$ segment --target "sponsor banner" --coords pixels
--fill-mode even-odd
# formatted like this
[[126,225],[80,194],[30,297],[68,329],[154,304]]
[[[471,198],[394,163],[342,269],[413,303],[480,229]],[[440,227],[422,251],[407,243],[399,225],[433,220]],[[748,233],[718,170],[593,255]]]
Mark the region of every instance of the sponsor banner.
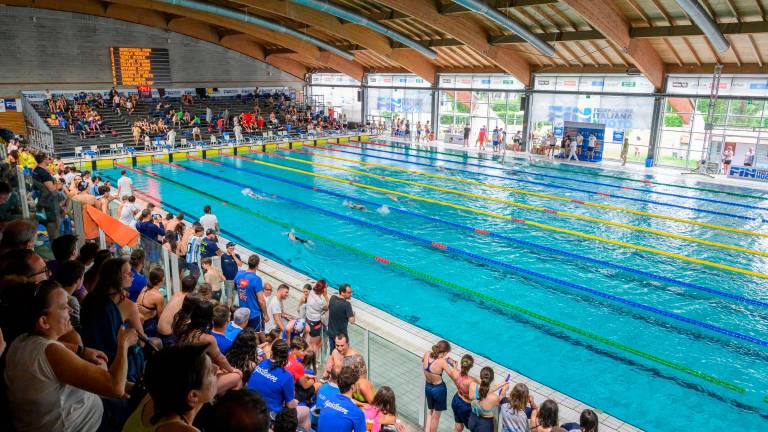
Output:
[[768,181],[768,169],[764,169],[751,167],[741,167],[731,166],[729,172],[728,176],[763,181]]

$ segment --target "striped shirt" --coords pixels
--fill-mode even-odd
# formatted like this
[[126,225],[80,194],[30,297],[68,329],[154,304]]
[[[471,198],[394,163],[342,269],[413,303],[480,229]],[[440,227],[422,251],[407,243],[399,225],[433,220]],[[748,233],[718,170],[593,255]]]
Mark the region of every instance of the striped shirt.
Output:
[[200,247],[202,238],[194,235],[190,238],[187,250],[186,261],[189,263],[199,263],[200,259]]

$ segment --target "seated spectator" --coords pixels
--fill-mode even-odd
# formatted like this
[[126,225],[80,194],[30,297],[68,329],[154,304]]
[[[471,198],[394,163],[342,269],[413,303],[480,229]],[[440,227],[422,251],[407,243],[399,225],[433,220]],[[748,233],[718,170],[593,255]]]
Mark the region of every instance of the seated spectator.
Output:
[[500,405],[500,414],[503,432],[525,432],[529,431],[529,421],[526,412],[526,407],[530,404],[531,408],[535,410],[536,405],[532,396],[530,396],[528,388],[524,383],[518,383],[512,389],[508,397],[503,398]]
[[80,301],[74,296],[74,292],[82,286],[83,278],[85,271],[85,266],[77,260],[63,261],[59,266],[55,279],[68,294],[68,303],[70,310],[70,322],[72,326],[76,331],[80,332]]
[[[561,428],[567,431],[586,432],[598,432],[599,425],[599,421],[596,413],[590,409],[584,409],[580,415],[580,419],[579,423],[568,423],[561,425]],[[2,352],[0,349],[0,353]]]
[[155,267],[149,272],[149,280],[146,286],[139,295],[136,301],[137,307],[141,316],[142,323],[145,334],[149,337],[159,337],[157,328],[160,315],[162,314],[165,303],[165,297],[160,291],[163,285],[165,276],[163,268]]
[[356,383],[359,377],[354,369],[350,367],[343,367],[337,377],[339,393],[333,396],[326,402],[319,415],[317,432],[362,432],[366,430],[366,424],[364,412],[355,404],[352,396],[356,389]]
[[312,351],[308,349],[300,360],[304,371],[303,375],[296,383],[296,398],[300,404],[310,407],[315,404],[315,397],[317,392],[321,385],[317,380],[317,355]]
[[365,419],[372,424],[371,432],[375,432],[388,431],[405,432],[405,427],[397,420],[395,392],[390,387],[386,386],[382,386],[375,395],[372,402],[364,408]]
[[9,184],[4,181],[0,181],[0,223],[10,221],[21,217],[22,216],[20,199],[18,193],[14,190],[12,190]]
[[198,295],[205,300],[209,302],[213,300],[213,293],[211,285],[207,283],[202,283],[198,285],[197,293]]
[[2,234],[0,241],[0,255],[7,251],[22,248],[33,250],[37,236],[37,227],[33,224],[25,220],[16,220],[10,222],[3,227]]
[[343,366],[353,366],[357,371],[359,379],[356,388],[355,399],[362,402],[370,402],[375,394],[373,386],[367,378],[367,369],[363,356],[349,346],[349,337],[344,333],[339,333],[335,338],[335,347],[332,353],[328,357],[325,369],[325,376],[327,377],[331,369],[335,369],[338,374]]
[[291,408],[285,407],[276,415],[275,420],[272,426],[273,432],[297,432],[298,423],[297,412],[295,408]]
[[246,329],[250,314],[250,309],[243,307],[236,309],[232,317],[233,319],[228,323],[227,328],[225,332],[225,336],[230,340],[234,341],[237,336],[245,327]]
[[230,314],[229,308],[226,305],[218,304],[213,309],[213,326],[211,333],[214,337],[221,353],[226,354],[234,342],[225,336],[226,328],[229,322]]
[[[126,299],[124,292],[131,284],[132,278],[128,262],[120,258],[110,258],[101,265],[96,284],[83,301],[81,311],[82,338],[85,345],[100,350],[107,355],[109,364],[113,363],[118,354],[118,338],[120,331],[126,324],[141,336],[145,336],[143,332],[140,316],[136,304]],[[144,360],[142,351],[137,349],[129,352],[128,380],[133,381],[137,380],[142,369]]]
[[100,250],[95,253],[92,265],[86,272],[84,276],[83,284],[87,292],[91,292],[94,288],[98,279],[100,269],[104,262],[112,257],[112,253],[108,250]]
[[546,399],[540,406],[534,408],[530,417],[530,424],[531,430],[535,430],[538,432],[564,432],[564,430],[558,426],[559,421],[558,416],[558,406],[556,402],[550,399]]
[[96,365],[81,358],[83,350],[80,346],[75,354],[59,342],[60,337],[71,331],[67,293],[57,283],[37,284],[22,312],[28,332],[13,340],[6,355],[5,381],[7,386],[7,394],[15,427],[19,430],[30,431],[74,431],[97,430],[102,421],[104,411],[99,397],[121,397],[125,396],[126,376],[128,364],[127,355],[129,348],[137,342],[136,331],[120,328],[116,337],[116,347],[112,363],[108,370],[102,359]]
[[199,431],[192,425],[201,407],[213,399],[217,392],[216,368],[206,353],[208,346],[196,343],[167,347],[155,354],[148,363],[145,376],[145,382],[149,394],[140,403],[123,427],[123,432],[148,431],[158,432],[167,431]]
[[175,316],[179,311],[187,295],[194,291],[196,284],[196,280],[190,276],[182,278],[180,292],[174,293],[160,315],[158,323],[158,330],[159,336],[164,346],[169,346],[175,343],[172,327]]
[[299,422],[304,430],[310,430],[309,411],[307,407],[297,407],[298,403],[294,396],[294,378],[285,368],[288,362],[289,348],[285,341],[278,339],[273,344],[271,350],[271,357],[260,362],[254,370],[248,382],[248,388],[259,392],[266,401],[272,419],[284,408],[297,408]]
[[237,335],[226,355],[227,359],[232,366],[243,373],[243,382],[247,383],[253,370],[259,362],[259,339],[257,333],[252,329],[246,329]]
[[131,285],[128,290],[128,297],[131,301],[136,302],[140,293],[147,285],[147,278],[143,275],[143,270],[145,259],[145,252],[141,249],[135,249],[130,256],[129,262],[131,267],[132,281]]
[[191,344],[202,343],[207,344],[207,353],[214,364],[218,366],[219,370],[217,374],[217,385],[218,393],[222,394],[231,389],[238,389],[242,387],[242,373],[231,366],[219,349],[215,339],[210,333],[213,316],[213,304],[196,296],[186,296],[181,308],[174,318],[172,327],[177,344]]
[[3,254],[0,263],[0,278],[5,279],[10,279],[22,282],[29,282],[34,283],[43,281],[49,278],[50,272],[41,256],[29,249],[14,249]]
[[242,389],[230,391],[219,397],[214,405],[209,409],[201,412],[195,423],[201,430],[221,432],[268,432],[270,420],[266,404],[259,394],[250,390]]
[[51,250],[54,256],[54,260],[48,261],[47,265],[53,277],[55,278],[58,266],[62,262],[74,259],[77,257],[77,236],[73,235],[61,235],[53,240],[51,243]]

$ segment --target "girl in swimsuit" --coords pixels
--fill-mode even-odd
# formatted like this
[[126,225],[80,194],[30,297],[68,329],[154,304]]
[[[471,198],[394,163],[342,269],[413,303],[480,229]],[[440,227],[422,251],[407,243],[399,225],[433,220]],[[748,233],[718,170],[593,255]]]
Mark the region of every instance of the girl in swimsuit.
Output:
[[163,269],[156,267],[151,270],[149,274],[148,284],[141,292],[137,298],[137,304],[145,334],[149,337],[159,337],[157,330],[158,320],[162,312],[165,305],[164,296],[160,293],[160,289],[164,281],[164,273]]
[[449,377],[454,381],[457,391],[452,400],[451,407],[454,414],[455,425],[454,426],[454,432],[461,432],[468,426],[471,408],[469,393],[469,383],[478,383],[477,379],[468,375],[469,370],[473,368],[474,362],[473,356],[466,354],[461,358],[460,369],[452,369],[448,371]]
[[[471,402],[472,412],[469,419],[468,429],[472,432],[494,432],[494,424],[493,417],[501,399],[500,394],[506,393],[509,383],[505,382],[492,386],[491,385],[494,378],[494,372],[492,368],[486,366],[481,370],[480,377],[480,383],[469,383],[469,393],[472,399]],[[497,391],[501,389],[500,393]]]
[[447,388],[445,383],[442,378],[442,373],[445,369],[450,374],[453,369],[453,361],[446,357],[452,347],[447,341],[442,340],[433,346],[431,352],[425,353],[422,359],[422,365],[426,381],[425,386],[425,390],[426,400],[429,412],[426,421],[425,432],[437,432],[441,412],[447,410]]

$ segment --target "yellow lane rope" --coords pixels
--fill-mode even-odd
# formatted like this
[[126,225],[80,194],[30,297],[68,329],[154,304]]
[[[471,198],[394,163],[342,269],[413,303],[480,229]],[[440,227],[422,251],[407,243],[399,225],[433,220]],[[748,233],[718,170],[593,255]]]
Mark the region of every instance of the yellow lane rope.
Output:
[[312,152],[313,156],[331,159],[402,172],[418,175],[490,188],[504,190],[516,193],[565,202],[579,204],[592,207],[623,212],[646,217],[662,219],[687,224],[705,227],[712,229],[754,236],[768,237],[768,233],[762,233],[703,222],[670,216],[641,211],[615,206],[591,202],[553,195],[546,194],[527,190],[492,184],[450,176],[423,172],[382,164],[367,162],[341,157],[321,154]]
[[334,165],[300,159],[287,156],[277,155],[282,158],[296,162],[348,172],[392,182],[402,183],[416,186],[493,202],[501,203],[529,210],[538,211],[570,218],[618,227],[691,242],[719,248],[732,250],[744,253],[768,257],[768,252],[764,252],[727,244],[671,233],[664,231],[632,225],[568,212],[558,211],[543,207],[539,207],[508,200],[486,196],[458,190],[436,186],[418,182],[374,174],[363,171],[341,167]]
[[537,222],[521,219],[488,211],[415,195],[342,179],[327,175],[302,170],[281,165],[240,156],[220,155],[223,157],[234,158],[269,167],[324,179],[384,193],[458,209],[499,219],[521,223],[543,229],[567,234],[583,238],[665,256],[689,262],[733,272],[764,279],[768,279],[768,275],[754,271],[678,254],[640,245],[629,243],[563,228],[548,225]]

